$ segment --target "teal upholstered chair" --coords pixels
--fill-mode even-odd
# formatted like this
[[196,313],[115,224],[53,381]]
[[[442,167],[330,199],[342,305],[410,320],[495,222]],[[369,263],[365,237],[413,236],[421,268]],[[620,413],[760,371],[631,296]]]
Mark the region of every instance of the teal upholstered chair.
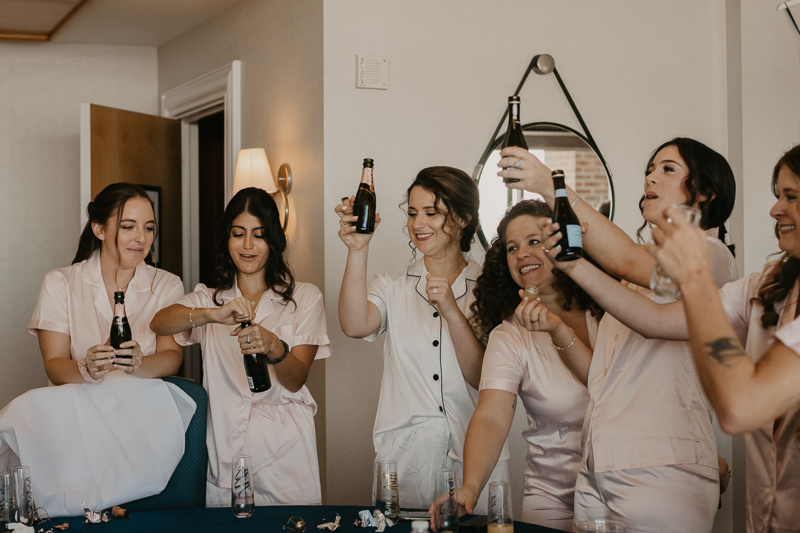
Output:
[[202,386],[188,379],[171,376],[162,379],[178,386],[196,402],[197,408],[186,432],[185,452],[164,490],[159,494],[134,501],[121,506],[131,511],[151,511],[205,507],[205,500],[208,458],[206,444],[207,394]]

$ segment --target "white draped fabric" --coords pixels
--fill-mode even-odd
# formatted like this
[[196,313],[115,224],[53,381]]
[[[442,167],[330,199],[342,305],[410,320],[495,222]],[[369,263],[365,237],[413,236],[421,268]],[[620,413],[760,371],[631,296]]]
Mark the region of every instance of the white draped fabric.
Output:
[[50,516],[73,516],[83,514],[82,501],[91,509],[102,509],[159,493],[163,490],[184,452],[184,434],[196,407],[194,401],[177,387],[158,379],[143,379],[120,372],[110,372],[103,384],[71,384],[31,390],[12,401],[0,413],[0,472],[18,464],[30,466],[34,500],[37,506],[44,507]]

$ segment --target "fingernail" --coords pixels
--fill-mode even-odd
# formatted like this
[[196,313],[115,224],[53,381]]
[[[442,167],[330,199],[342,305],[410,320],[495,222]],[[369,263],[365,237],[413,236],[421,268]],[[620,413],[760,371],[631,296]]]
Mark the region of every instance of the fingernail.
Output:
[[555,237],[561,238],[561,232],[559,231],[552,235]]
[[551,218],[547,218],[546,220],[547,224],[552,224],[553,222]]
[[558,224],[557,222],[552,224],[554,229],[558,229],[560,227],[559,222]]
[[562,248],[560,247],[562,246],[558,245],[553,249],[555,250],[559,250]]

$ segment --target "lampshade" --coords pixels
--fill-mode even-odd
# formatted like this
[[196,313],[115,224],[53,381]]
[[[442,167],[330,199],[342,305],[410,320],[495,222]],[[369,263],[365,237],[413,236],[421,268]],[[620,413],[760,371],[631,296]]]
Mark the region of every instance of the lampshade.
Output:
[[233,188],[233,196],[243,188],[252,187],[260,188],[272,194],[278,191],[273,176],[264,148],[252,148],[239,150],[235,172]]

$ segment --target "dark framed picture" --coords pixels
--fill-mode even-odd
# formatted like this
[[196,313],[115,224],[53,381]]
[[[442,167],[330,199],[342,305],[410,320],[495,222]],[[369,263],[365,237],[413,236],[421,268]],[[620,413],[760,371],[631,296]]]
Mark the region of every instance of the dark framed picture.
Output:
[[160,265],[161,249],[161,240],[160,235],[162,230],[161,219],[161,187],[156,186],[140,185],[146,191],[153,203],[155,218],[158,229],[158,234],[155,239],[153,246],[153,259],[156,265]]

